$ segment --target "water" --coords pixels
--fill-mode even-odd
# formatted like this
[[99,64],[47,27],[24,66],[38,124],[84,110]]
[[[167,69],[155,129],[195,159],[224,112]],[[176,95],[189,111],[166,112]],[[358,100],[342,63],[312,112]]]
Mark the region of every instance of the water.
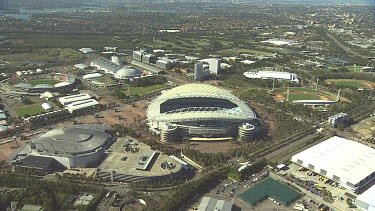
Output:
[[32,15],[35,14],[44,14],[56,12],[66,12],[80,10],[89,9],[93,7],[76,7],[74,8],[59,8],[47,9],[37,10],[23,9],[19,9],[19,13],[8,13],[0,10],[0,16],[6,16],[15,18],[19,19],[30,20]]

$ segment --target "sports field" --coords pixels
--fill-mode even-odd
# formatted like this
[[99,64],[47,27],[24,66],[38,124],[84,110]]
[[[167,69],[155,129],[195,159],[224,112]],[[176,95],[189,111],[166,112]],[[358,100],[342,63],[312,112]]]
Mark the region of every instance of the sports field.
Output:
[[62,81],[51,79],[39,79],[35,80],[31,80],[27,82],[28,84],[33,85],[45,84],[54,85],[61,82]]
[[[291,87],[291,88],[278,88],[274,90],[273,91],[275,100],[282,101],[282,102],[287,100],[288,98],[289,102],[291,102],[297,100],[328,100],[330,101],[335,100],[336,96],[330,93],[325,92],[321,91],[316,91],[313,89],[306,88],[300,87]],[[288,89],[289,89],[289,98],[288,95]]]
[[44,110],[40,105],[36,104],[33,105],[24,107],[16,109],[16,113],[21,117],[24,117],[26,115],[30,115],[30,116],[42,113],[43,111],[44,113]]
[[375,82],[365,81],[365,80],[347,79],[328,79],[324,81],[327,84],[333,84],[341,86],[351,87],[360,88],[368,88],[373,89],[375,86]]
[[302,196],[300,193],[277,181],[271,178],[268,178],[260,183],[240,194],[239,197],[241,199],[245,202],[253,206],[259,203],[268,198],[271,198],[281,204],[288,206]]

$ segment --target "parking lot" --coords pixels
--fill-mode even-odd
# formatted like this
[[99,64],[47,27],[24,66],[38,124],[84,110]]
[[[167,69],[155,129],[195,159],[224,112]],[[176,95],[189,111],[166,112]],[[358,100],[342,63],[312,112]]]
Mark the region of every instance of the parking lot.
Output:
[[[350,210],[346,202],[347,197],[344,193],[349,193],[356,196],[353,192],[348,190],[345,188],[340,186],[340,184],[324,179],[319,175],[315,173],[311,172],[307,170],[301,172],[301,167],[295,164],[290,164],[285,172],[286,176],[283,177],[286,179],[309,192],[321,201],[323,196],[323,188],[332,193],[333,203],[324,202],[329,206],[338,210]],[[294,175],[295,179],[291,178],[286,175]],[[306,180],[308,182],[302,182]]]

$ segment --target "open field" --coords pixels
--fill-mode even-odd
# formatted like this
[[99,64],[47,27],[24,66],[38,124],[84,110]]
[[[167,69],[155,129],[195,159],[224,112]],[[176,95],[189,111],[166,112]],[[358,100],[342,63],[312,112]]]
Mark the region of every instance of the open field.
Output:
[[[129,92],[130,95],[143,95],[143,94],[155,92],[160,91],[164,89],[169,87],[171,85],[167,84],[155,84],[157,85],[153,85],[144,87],[130,87]],[[122,90],[124,94],[128,94],[127,90]]]
[[39,49],[32,52],[22,53],[18,53],[6,54],[0,55],[0,59],[7,62],[11,65],[16,66],[28,65],[37,64],[41,65],[49,63],[64,62],[70,63],[79,61],[83,58],[83,54],[75,50],[68,48],[51,48],[47,49]]
[[327,84],[332,84],[349,87],[362,88],[373,88],[375,87],[375,83],[373,82],[363,80],[349,79],[328,79],[324,81]]
[[16,113],[21,117],[23,117],[28,114],[29,115],[33,115],[44,112],[44,110],[40,105],[34,104],[35,105],[27,106],[20,108],[16,109]]
[[353,72],[360,72],[363,67],[364,66],[346,66],[347,69]]
[[50,79],[39,79],[37,80],[33,80],[26,82],[31,85],[45,84],[54,85],[61,82],[62,81]]
[[[291,102],[297,100],[333,100],[336,98],[333,94],[325,92],[320,91],[316,91],[312,89],[300,87],[291,87],[293,88],[289,88],[289,102]],[[285,101],[288,97],[288,88],[278,88],[273,91],[274,95],[274,98],[279,101]]]
[[275,54],[270,52],[257,51],[248,49],[240,48],[233,48],[235,49],[231,49],[218,51],[218,54],[224,55],[228,55],[228,56],[232,55],[236,55],[244,53],[247,54],[251,54],[259,56],[272,56]]

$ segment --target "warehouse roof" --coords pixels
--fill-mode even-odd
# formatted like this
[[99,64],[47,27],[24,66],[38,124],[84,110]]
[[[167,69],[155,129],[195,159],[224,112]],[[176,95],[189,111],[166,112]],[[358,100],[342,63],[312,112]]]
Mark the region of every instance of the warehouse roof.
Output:
[[70,112],[72,113],[73,111],[81,109],[90,107],[95,106],[99,104],[98,101],[97,101],[93,99],[88,99],[84,100],[76,101],[72,103],[65,106],[69,111]]
[[359,201],[363,203],[365,203],[369,205],[368,209],[366,210],[371,211],[375,211],[375,185],[374,185],[355,199],[356,202]]
[[375,150],[363,144],[342,138],[335,136],[323,142],[293,156],[292,161],[298,164],[309,168],[314,167],[314,170],[318,172],[322,170],[326,172],[327,176],[334,176],[339,177],[340,181],[345,183],[348,182],[354,185],[358,183],[365,178],[375,172]]
[[85,93],[80,93],[82,94],[70,95],[62,97],[59,98],[59,102],[64,105],[70,103],[82,100],[86,100],[91,98],[89,94]]
[[199,211],[214,211],[218,210],[223,211],[231,211],[232,209],[233,204],[234,203],[223,200],[219,200],[214,198],[208,197],[203,197],[203,198],[198,208]]

